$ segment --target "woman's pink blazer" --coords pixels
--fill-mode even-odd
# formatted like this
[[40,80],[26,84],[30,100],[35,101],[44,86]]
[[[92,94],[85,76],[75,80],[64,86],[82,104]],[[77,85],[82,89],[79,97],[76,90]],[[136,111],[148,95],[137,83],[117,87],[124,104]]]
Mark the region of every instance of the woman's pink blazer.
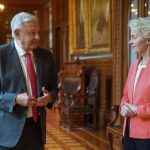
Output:
[[[137,69],[140,61],[140,59],[139,59],[133,63],[130,68],[128,76],[124,90],[122,99],[121,104],[122,105],[127,102],[136,106],[137,106],[137,114],[135,117],[131,117],[130,120],[130,137],[137,138],[146,139],[150,139],[150,59],[147,63],[147,67],[142,69],[137,82],[136,87],[134,92],[133,93],[134,86],[134,82],[136,74]],[[123,133],[124,136],[126,121],[126,117],[124,120]]]

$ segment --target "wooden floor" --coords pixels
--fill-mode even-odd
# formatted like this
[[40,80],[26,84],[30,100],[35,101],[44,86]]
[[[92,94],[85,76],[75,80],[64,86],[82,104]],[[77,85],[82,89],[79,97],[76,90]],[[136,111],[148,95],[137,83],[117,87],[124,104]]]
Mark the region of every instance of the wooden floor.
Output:
[[108,145],[108,138],[104,129],[103,130],[101,129],[97,131],[92,131],[86,130],[81,128],[70,132],[63,128],[54,126],[48,122],[47,125],[47,143],[45,146],[46,150],[107,150],[109,149]]
[[[67,129],[60,127],[59,123],[58,123],[60,119],[60,114],[55,110],[48,110],[47,113],[47,143],[45,146],[45,150],[109,150],[109,145],[108,138],[106,134],[106,130],[103,128],[104,129],[94,130],[87,130],[82,128],[76,129],[78,130],[68,131]],[[116,139],[114,141],[114,150],[122,150],[122,145],[120,140]]]

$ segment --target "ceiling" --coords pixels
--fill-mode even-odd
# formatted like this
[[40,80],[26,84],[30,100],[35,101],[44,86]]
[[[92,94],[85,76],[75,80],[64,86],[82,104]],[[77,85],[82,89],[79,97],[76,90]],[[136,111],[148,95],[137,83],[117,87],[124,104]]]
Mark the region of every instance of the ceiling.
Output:
[[50,1],[51,0],[0,0],[0,3],[4,4],[5,5],[6,4],[7,5],[11,4],[10,5],[14,4],[17,5],[15,4],[20,5],[43,5]]

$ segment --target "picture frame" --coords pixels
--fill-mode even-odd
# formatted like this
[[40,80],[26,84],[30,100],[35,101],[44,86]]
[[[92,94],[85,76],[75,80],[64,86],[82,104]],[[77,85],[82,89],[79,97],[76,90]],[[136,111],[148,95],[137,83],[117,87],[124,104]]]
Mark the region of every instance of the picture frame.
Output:
[[111,26],[110,28],[111,20],[111,0],[100,0],[102,1],[96,0],[69,0],[69,54],[72,55],[78,54],[81,55],[85,55],[102,54],[111,53]]

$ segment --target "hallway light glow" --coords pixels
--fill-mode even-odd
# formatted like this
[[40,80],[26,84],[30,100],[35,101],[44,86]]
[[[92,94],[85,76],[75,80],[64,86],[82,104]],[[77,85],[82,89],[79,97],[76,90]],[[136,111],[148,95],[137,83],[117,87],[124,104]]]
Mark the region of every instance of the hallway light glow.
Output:
[[0,4],[0,11],[1,13],[4,9],[5,8],[3,4]]
[[134,6],[134,4],[131,4],[132,9]]
[[137,12],[137,9],[133,9],[135,8],[131,9],[132,14],[133,13]]

